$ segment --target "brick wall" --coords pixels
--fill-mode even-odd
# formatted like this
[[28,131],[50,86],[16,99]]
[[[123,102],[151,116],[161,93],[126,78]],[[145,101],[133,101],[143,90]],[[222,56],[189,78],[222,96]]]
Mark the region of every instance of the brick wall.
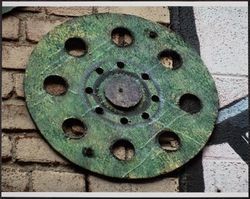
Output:
[[126,7],[120,8],[116,7],[112,7],[58,8],[28,7],[26,8],[17,8],[13,11],[3,16],[3,43],[2,50],[3,54],[2,71],[2,163],[2,191],[72,191],[76,192],[95,191],[163,191],[174,192],[178,191],[178,177],[161,177],[150,181],[136,182],[131,183],[114,181],[97,175],[91,174],[69,162],[64,158],[58,154],[44,141],[35,125],[32,121],[27,110],[25,102],[25,97],[23,89],[23,79],[27,62],[30,55],[34,47],[42,37],[56,26],[66,21],[75,17],[93,13],[104,12],[118,12],[137,15],[166,25],[169,24],[169,11],[167,7],[147,8],[132,8]]

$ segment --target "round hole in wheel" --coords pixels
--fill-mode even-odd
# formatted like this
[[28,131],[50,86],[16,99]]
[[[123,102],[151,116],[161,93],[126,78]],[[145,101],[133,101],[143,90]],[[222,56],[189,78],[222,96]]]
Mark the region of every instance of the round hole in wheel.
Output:
[[118,68],[123,69],[125,65],[123,62],[117,62],[117,64]]
[[70,138],[80,138],[85,136],[86,134],[87,129],[85,124],[80,120],[76,118],[69,118],[64,121],[62,125],[62,128],[66,136]]
[[146,73],[142,73],[141,75],[142,79],[147,80],[151,79],[150,78],[148,74]]
[[104,112],[103,108],[99,107],[97,107],[96,109],[95,107],[95,112],[98,114],[104,114]]
[[[28,109],[39,131],[52,147],[68,160],[85,169],[98,174],[116,178],[131,179],[142,179],[154,177],[168,173],[182,166],[196,155],[205,145],[213,131],[218,109],[218,96],[213,79],[200,57],[189,45],[173,32],[166,31],[166,27],[135,16],[110,13],[99,13],[75,18],[70,22],[63,23],[42,38],[37,45],[30,57],[25,71],[24,88]],[[181,147],[175,153],[169,153],[163,150],[156,138],[161,129],[170,128],[181,138]],[[117,161],[109,150],[114,141],[126,138],[133,145],[136,155],[129,161]],[[83,122],[87,133],[82,139],[71,139],[62,129],[63,121],[70,117],[74,117]],[[76,35],[86,42],[88,48],[86,56],[77,58],[68,54],[64,45],[66,40]],[[60,97],[52,96],[43,90],[43,84],[46,78],[51,75],[57,75],[62,78],[62,82],[66,82],[67,92],[59,92]],[[181,56],[182,67],[175,70],[168,69],[162,65],[157,55],[166,49],[173,50]],[[181,96],[187,93],[192,93],[200,99],[204,108],[196,115],[189,114],[181,109],[182,100]],[[156,39],[149,37],[149,30],[158,33]],[[179,58],[174,53],[164,52],[161,56],[167,55]],[[117,36],[113,38],[118,44],[113,43],[111,36],[112,29]],[[125,31],[113,30],[118,27],[123,27],[129,31]],[[142,77],[143,72],[147,74],[150,79]],[[88,148],[92,149],[94,153],[91,157],[91,152]],[[102,68],[102,71],[96,68]]]
[[120,119],[120,123],[126,125],[124,124],[128,124],[128,119],[125,117],[124,117]]
[[133,144],[126,140],[122,139],[117,141],[112,145],[112,147],[110,149],[112,154],[118,159],[121,160],[127,160],[125,161],[132,159],[134,157],[135,151]]
[[149,37],[153,39],[155,39],[158,35],[156,32],[152,31],[149,32]]
[[84,147],[82,150],[83,155],[90,158],[94,156],[94,152],[92,148],[88,147]]
[[165,130],[160,132],[158,137],[158,141],[162,149],[164,149],[166,151],[175,151],[179,149],[180,145],[180,140],[176,133],[169,131]]
[[96,72],[101,75],[104,71],[102,68],[98,68],[97,67]]
[[143,119],[149,119],[150,115],[148,113],[144,112],[145,113],[141,113],[143,114],[141,115]]
[[93,93],[93,89],[91,87],[87,87],[85,90],[86,93],[88,94],[92,94]]
[[202,104],[199,98],[196,96],[192,94],[186,94],[182,95],[179,101],[179,104],[180,108],[188,113],[193,114],[200,112],[200,111],[202,108]]
[[151,97],[152,101],[157,102],[161,101],[160,100],[158,96],[156,95],[154,95]]
[[117,46],[121,47],[125,47],[131,45],[133,41],[133,38],[131,32],[126,28],[120,27],[116,27],[118,28],[113,29],[111,34],[112,40]]
[[180,55],[175,51],[167,49],[163,51],[158,54],[158,58],[163,66],[164,66],[169,69],[179,69],[177,68],[181,67],[182,63],[182,59]]
[[62,95],[66,93],[68,88],[68,84],[64,78],[60,76],[56,75],[53,75],[46,77],[44,81],[44,87],[45,91],[51,95],[57,96]]
[[87,45],[83,39],[76,37],[72,37],[74,38],[70,38],[66,40],[65,45],[65,49],[69,55],[76,57],[80,57],[86,54],[87,52]]

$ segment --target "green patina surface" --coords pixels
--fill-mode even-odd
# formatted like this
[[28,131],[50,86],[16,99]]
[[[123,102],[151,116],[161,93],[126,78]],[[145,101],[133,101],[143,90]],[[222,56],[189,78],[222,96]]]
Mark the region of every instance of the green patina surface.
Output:
[[[84,168],[97,173],[113,177],[124,178],[145,178],[152,177],[169,172],[181,166],[196,155],[204,146],[212,132],[217,115],[218,97],[214,82],[198,54],[192,49],[177,35],[158,24],[135,16],[118,14],[97,14],[82,17],[69,21],[57,27],[45,36],[39,43],[30,57],[25,76],[25,91],[27,105],[33,119],[44,137],[54,149],[74,163]],[[124,112],[116,109],[105,100],[104,91],[105,83],[114,75],[127,75],[139,83],[144,93],[139,104],[132,111]],[[59,75],[67,80],[69,87],[64,95],[56,96],[50,95],[44,90],[43,83],[46,77],[51,75]],[[83,121],[87,128],[86,135],[79,139],[69,139],[65,134],[62,128],[62,123],[68,118],[77,118]],[[110,151],[111,144],[120,139],[125,139],[133,144],[135,151],[134,157],[129,160],[118,160]],[[180,139],[180,149],[170,152],[163,150],[158,142],[158,133],[165,129],[172,130]],[[197,114],[190,114],[180,109],[178,102],[181,96],[187,93],[191,93],[197,96],[202,102],[202,109]],[[181,67],[175,70],[169,69],[163,66],[158,58],[158,54],[166,49],[175,50],[181,57],[183,62]],[[65,41],[72,37],[83,38],[88,47],[87,54],[81,57],[75,57],[68,54],[64,47]],[[124,27],[131,31],[133,38],[133,43],[125,47],[119,47],[111,40],[111,31],[117,27]],[[91,148],[94,152],[92,157],[84,156],[82,152],[83,148]],[[98,106],[102,106],[105,114],[96,114],[94,110]],[[124,116],[128,117],[129,123],[125,125],[121,124],[119,119]],[[94,88],[94,94],[86,94],[84,91],[86,87]],[[152,102],[149,98],[153,95],[159,96],[160,102]],[[141,114],[145,110],[150,116],[149,120],[142,119]],[[139,74],[146,73],[150,76],[150,80],[143,80]],[[123,69],[117,69],[116,62],[123,62],[125,65]],[[102,75],[95,73],[96,67],[101,67],[104,71]],[[158,36],[154,38],[149,37],[150,30],[156,32]]]

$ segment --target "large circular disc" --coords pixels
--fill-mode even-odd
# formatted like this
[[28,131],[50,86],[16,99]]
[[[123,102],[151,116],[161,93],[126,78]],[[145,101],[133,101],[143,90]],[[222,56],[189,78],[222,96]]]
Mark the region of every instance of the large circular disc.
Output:
[[[53,148],[75,164],[94,172],[108,176],[120,178],[148,178],[169,172],[181,166],[196,155],[204,146],[212,132],[217,115],[218,97],[214,82],[198,54],[177,35],[158,24],[136,16],[106,13],[86,16],[71,20],[57,27],[46,35],[38,44],[30,57],[25,76],[25,90],[27,105],[30,113],[41,133]],[[124,157],[116,152],[118,147],[128,149]]]

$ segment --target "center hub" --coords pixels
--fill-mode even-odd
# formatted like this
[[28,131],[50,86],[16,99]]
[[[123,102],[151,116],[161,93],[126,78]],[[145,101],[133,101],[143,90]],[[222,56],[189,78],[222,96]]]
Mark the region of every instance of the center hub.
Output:
[[136,106],[140,101],[142,97],[142,89],[140,85],[136,80],[136,79],[127,75],[121,74],[119,74],[112,77],[112,78],[107,81],[104,87],[104,93],[107,100],[114,106],[119,109],[129,109]]

